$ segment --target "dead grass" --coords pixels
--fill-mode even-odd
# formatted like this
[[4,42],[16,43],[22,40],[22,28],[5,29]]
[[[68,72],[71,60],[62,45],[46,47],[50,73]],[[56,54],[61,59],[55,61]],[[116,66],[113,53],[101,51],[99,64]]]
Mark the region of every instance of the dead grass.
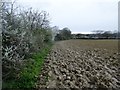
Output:
[[71,46],[75,46],[75,45],[80,47],[82,50],[82,48],[85,49],[92,49],[97,48],[102,49],[106,49],[110,51],[113,50],[114,51],[118,51],[118,40],[86,40],[80,39],[78,40],[68,40],[68,44],[71,44]]

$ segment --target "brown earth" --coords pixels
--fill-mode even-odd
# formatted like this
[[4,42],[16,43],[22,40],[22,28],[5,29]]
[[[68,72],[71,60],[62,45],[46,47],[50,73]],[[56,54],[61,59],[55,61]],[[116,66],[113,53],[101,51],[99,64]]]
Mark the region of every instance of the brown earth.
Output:
[[56,42],[47,58],[46,59],[43,68],[36,86],[38,87],[36,88],[69,88],[67,89],[74,88],[113,88],[120,89],[120,64],[118,56],[120,55],[120,53],[118,53],[118,41],[116,40],[68,40],[64,41]]

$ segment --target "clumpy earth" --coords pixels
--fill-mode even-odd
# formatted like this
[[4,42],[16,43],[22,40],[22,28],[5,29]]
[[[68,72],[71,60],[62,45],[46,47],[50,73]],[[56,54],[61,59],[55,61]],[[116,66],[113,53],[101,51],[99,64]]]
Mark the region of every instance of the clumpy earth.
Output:
[[69,89],[74,88],[109,88],[120,89],[120,64],[119,59],[120,53],[118,53],[118,41],[116,40],[68,40],[64,41],[56,42],[53,46],[51,51],[47,57],[45,58],[45,62],[43,66],[42,70],[40,74],[39,79],[36,86],[38,88],[65,88]]

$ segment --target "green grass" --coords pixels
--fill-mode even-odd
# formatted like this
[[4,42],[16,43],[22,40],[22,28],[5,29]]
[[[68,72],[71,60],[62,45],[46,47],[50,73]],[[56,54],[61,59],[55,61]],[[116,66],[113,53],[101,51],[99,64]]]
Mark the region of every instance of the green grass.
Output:
[[10,81],[8,81],[4,83],[3,84],[3,88],[35,88],[36,83],[42,67],[44,62],[44,59],[49,52],[51,48],[52,45],[50,45],[48,46],[42,50],[40,50],[42,51],[38,53],[33,55],[32,60],[28,61],[26,67],[20,72],[19,77],[18,79]]

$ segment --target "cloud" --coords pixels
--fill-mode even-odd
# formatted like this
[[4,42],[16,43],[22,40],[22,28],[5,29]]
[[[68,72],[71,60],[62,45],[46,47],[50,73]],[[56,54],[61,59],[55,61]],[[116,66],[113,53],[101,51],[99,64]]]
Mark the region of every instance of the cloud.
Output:
[[36,9],[41,10],[47,10],[45,11],[49,12],[51,20],[51,25],[53,26],[55,25],[60,27],[61,28],[66,27],[70,28],[73,32],[89,32],[93,30],[94,29],[112,30],[117,30],[118,14],[118,1],[120,0],[20,0],[24,2],[25,2],[26,5],[29,1],[28,6],[31,6]]

